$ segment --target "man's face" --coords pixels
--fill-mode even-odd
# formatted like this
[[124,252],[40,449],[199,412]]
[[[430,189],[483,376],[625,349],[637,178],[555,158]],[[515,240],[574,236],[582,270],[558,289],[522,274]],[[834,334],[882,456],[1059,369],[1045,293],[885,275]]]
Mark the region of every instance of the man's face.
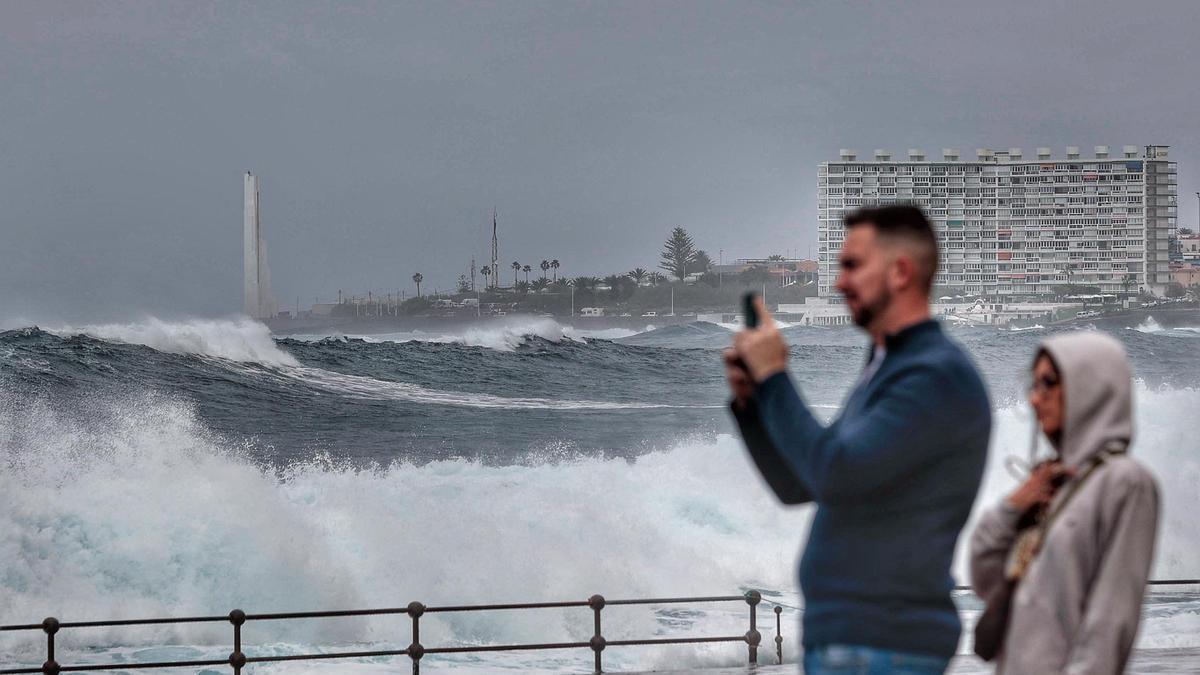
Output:
[[861,327],[869,329],[871,325],[883,312],[891,302],[891,294],[887,281],[888,272],[893,257],[879,244],[875,226],[863,224],[848,229],[839,258],[840,271],[835,286],[843,295],[855,323]]

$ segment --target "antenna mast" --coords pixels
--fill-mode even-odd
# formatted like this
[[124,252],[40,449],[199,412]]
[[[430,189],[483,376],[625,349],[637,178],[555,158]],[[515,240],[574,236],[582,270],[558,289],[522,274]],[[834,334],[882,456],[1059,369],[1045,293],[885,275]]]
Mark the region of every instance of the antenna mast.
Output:
[[498,285],[498,248],[497,225],[497,213],[494,206],[493,215],[493,228],[491,244],[491,279],[493,284]]

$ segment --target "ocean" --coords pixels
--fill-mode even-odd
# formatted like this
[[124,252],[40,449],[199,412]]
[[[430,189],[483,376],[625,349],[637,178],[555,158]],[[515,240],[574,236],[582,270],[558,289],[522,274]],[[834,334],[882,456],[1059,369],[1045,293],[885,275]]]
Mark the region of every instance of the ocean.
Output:
[[[21,327],[0,334],[0,624],[144,617],[400,606],[416,600],[432,605],[651,597],[736,594],[754,588],[782,606],[785,661],[798,658],[796,562],[812,510],[779,506],[743,453],[727,412],[719,355],[735,327],[701,323],[631,329],[585,329],[534,317],[510,317],[474,327],[371,335],[275,335],[249,320],[144,321],[109,325]],[[1124,343],[1136,370],[1137,430],[1132,452],[1154,469],[1164,500],[1153,578],[1200,578],[1200,432],[1200,326],[1164,327],[1151,319],[1136,327],[1108,329]],[[1007,456],[1026,457],[1033,423],[1023,399],[1025,373],[1038,341],[1051,331],[949,327],[986,376],[996,418],[981,504],[991,504],[1016,484],[1004,467]],[[227,624],[67,629],[59,634],[58,661],[68,663],[136,662],[225,657],[230,650]],[[593,626],[586,608],[429,616],[421,621],[426,646],[588,640]],[[824,416],[834,415],[867,356],[863,335],[853,328],[788,327],[792,372],[806,398]],[[246,653],[404,648],[409,640],[406,617],[259,622],[246,627]],[[1162,588],[1148,596],[1134,672],[1200,671],[1200,588]],[[743,633],[746,606],[606,608],[604,633],[610,639]],[[607,671],[734,669],[746,659],[743,645],[608,648]],[[430,656],[423,661],[424,672],[588,672],[592,654],[582,651]],[[407,672],[408,658],[250,667],[249,673]],[[42,634],[0,634],[0,667],[41,665],[45,643]],[[774,663],[774,616],[764,610],[762,664]],[[965,593],[958,600],[969,625],[979,602]],[[972,657],[956,660],[955,672],[986,672]],[[229,672],[217,668],[147,672]],[[961,549],[955,573],[966,582]]]

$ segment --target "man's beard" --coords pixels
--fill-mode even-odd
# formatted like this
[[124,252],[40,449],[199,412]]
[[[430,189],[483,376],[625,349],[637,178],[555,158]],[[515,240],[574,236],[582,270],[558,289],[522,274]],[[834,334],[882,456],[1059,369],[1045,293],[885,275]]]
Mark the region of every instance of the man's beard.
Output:
[[860,305],[857,310],[852,311],[852,317],[856,325],[868,330],[871,325],[887,308],[891,301],[891,294],[889,290],[885,288],[874,303]]

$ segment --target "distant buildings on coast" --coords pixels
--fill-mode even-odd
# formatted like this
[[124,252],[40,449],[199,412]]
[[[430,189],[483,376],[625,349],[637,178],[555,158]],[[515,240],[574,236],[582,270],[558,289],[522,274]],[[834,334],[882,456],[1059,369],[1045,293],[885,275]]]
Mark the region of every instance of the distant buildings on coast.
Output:
[[1009,301],[1052,297],[1064,286],[1091,286],[1114,296],[1146,291],[1161,296],[1172,280],[1168,244],[1177,227],[1177,165],[1168,159],[1168,145],[1124,146],[1118,153],[1100,145],[1085,159],[1077,147],[1067,147],[1065,157],[1054,158],[1049,148],[1037,148],[1035,157],[1025,158],[1021,149],[975,151],[975,158],[963,159],[955,149],[944,149],[937,159],[913,148],[902,160],[881,149],[861,158],[855,150],[842,150],[838,159],[818,165],[818,221],[819,297],[836,299],[837,256],[845,236],[842,219],[847,212],[863,206],[905,202],[922,205],[934,223],[941,241],[942,266],[936,283],[971,295]]
[[[881,149],[861,158],[855,150],[840,150],[838,159],[818,164],[818,248],[816,261],[777,255],[716,263],[683,279],[687,285],[704,281],[717,288],[733,279],[763,289],[796,287],[816,296],[778,309],[809,325],[839,325],[850,321],[834,284],[838,274],[838,256],[845,237],[844,216],[857,208],[894,203],[912,203],[923,207],[937,229],[941,248],[941,268],[936,281],[938,313],[975,323],[1000,324],[1069,309],[1073,303],[1104,305],[1139,297],[1146,301],[1195,293],[1200,281],[1200,231],[1179,228],[1177,168],[1165,145],[1124,146],[1118,152],[1096,145],[1087,158],[1073,145],[1060,157],[1041,146],[1027,159],[1020,148],[1001,150],[979,149],[967,160],[955,149],[943,149],[937,159],[911,148],[902,160]],[[515,263],[512,289],[502,286],[497,218],[493,211],[490,259],[478,269],[484,276],[481,290],[476,284],[476,263],[471,259],[470,276],[460,275],[459,293],[429,300],[433,310],[481,313],[482,307],[457,297],[480,290],[524,295],[573,290],[558,274],[558,261],[541,261],[542,278],[529,282],[532,266]],[[271,290],[260,211],[260,179],[248,171],[244,177],[244,313],[255,318],[274,318],[278,312]],[[405,291],[338,297],[337,303],[315,303],[302,314],[297,299],[295,316],[401,316]],[[612,290],[609,278],[587,278],[591,292]],[[636,286],[647,286],[646,271],[640,270]],[[794,293],[776,302],[795,303]],[[553,283],[545,276],[553,268]]]
[[[1200,285],[1200,233],[1193,229],[1191,234],[1181,233],[1171,241],[1170,270],[1171,281],[1184,288],[1188,288],[1194,285]],[[1200,198],[1200,192],[1196,195]]]

